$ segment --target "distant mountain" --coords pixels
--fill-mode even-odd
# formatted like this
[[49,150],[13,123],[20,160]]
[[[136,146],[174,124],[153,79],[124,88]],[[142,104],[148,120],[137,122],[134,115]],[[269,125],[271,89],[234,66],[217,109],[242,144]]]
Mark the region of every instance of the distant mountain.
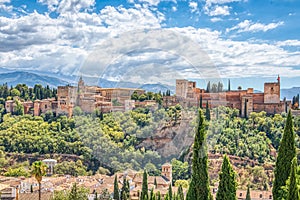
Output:
[[141,86],[141,88],[147,91],[149,91],[158,93],[159,91],[164,92],[168,91],[166,90],[171,90],[172,92],[175,91],[175,87],[173,86],[166,85],[160,84],[145,84]]
[[7,83],[9,86],[12,85],[14,86],[20,83],[25,84],[31,87],[32,87],[36,84],[40,84],[44,86],[48,85],[51,87],[55,87],[68,84],[68,82],[64,80],[54,77],[42,75],[37,74],[29,72],[25,72],[15,71],[17,72],[0,73],[0,84]]
[[294,97],[292,96],[297,96],[295,95],[300,94],[300,87],[294,87],[286,89],[281,89],[281,98],[283,99],[285,97],[289,100],[290,100]]

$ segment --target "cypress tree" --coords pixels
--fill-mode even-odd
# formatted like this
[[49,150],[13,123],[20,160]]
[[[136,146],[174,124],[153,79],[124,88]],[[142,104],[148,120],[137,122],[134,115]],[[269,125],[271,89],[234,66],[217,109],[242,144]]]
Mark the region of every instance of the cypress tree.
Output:
[[237,183],[236,180],[236,175],[230,163],[229,158],[225,155],[223,159],[222,168],[221,172],[219,175],[219,185],[216,197],[216,200],[235,200],[237,199],[236,194]]
[[189,200],[207,200],[211,198],[210,190],[209,186],[208,165],[208,159],[206,141],[205,142],[206,136],[206,127],[204,117],[201,109],[199,109],[198,114],[198,125],[197,130],[195,136],[193,148],[192,165],[192,175],[186,199]]
[[172,200],[173,197],[172,192],[172,188],[171,184],[169,184],[168,193],[169,199]]
[[121,191],[121,200],[125,200],[129,199],[130,194],[129,194],[130,192],[129,183],[125,176],[123,176],[123,185]]
[[117,175],[115,175],[114,185],[114,189],[113,198],[115,200],[119,200],[120,199],[119,194],[119,189],[118,184]]
[[209,93],[211,89],[210,86],[210,80],[207,84],[207,87],[206,92],[208,92]]
[[202,110],[203,106],[202,104],[203,104],[202,100],[203,102],[202,94],[200,94],[200,99],[199,106]]
[[148,200],[148,183],[147,178],[148,174],[147,176],[147,172],[148,171],[144,170],[143,177],[142,185],[141,200]]
[[228,81],[228,91],[230,91],[231,90],[230,79]]
[[205,111],[206,120],[209,121],[211,117],[210,116],[210,111],[208,101],[206,103],[206,113]]
[[182,185],[179,185],[177,193],[178,197],[178,200],[184,200],[184,197]]
[[161,200],[161,195],[159,190],[156,194],[157,198],[155,199],[160,200]]
[[154,185],[156,189],[157,187],[157,181],[155,176],[154,181]]
[[275,166],[274,174],[275,179],[274,180],[272,194],[273,192],[273,199],[276,200],[281,200],[281,196],[282,192],[280,191],[282,186],[285,186],[291,171],[291,163],[293,158],[296,157],[295,137],[293,128],[293,124],[291,110],[289,110],[284,130],[284,133],[282,139],[281,139]]
[[246,200],[251,200],[250,191],[250,186],[248,185],[247,189]]
[[154,194],[153,187],[150,192],[150,200],[155,200],[155,195]]
[[299,200],[300,198],[299,194],[299,190],[297,184],[296,172],[297,168],[297,161],[296,157],[292,160],[290,176],[289,181],[289,185],[288,189],[287,200]]
[[170,200],[169,195],[167,192],[164,198],[164,200]]

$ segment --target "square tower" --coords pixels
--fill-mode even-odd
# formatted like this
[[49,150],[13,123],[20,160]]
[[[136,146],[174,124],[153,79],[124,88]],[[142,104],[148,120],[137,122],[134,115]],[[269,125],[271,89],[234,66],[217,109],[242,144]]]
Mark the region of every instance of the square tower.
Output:
[[264,103],[280,103],[280,83],[279,80],[276,84],[276,82],[272,83],[265,83],[264,86]]

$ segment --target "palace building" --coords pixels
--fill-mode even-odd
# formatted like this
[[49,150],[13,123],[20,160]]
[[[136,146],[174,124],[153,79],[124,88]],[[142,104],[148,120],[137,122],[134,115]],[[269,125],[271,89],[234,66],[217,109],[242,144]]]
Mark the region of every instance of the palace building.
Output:
[[204,108],[208,102],[210,108],[221,106],[225,106],[233,108],[239,109],[242,117],[247,117],[252,112],[257,112],[264,111],[268,114],[273,114],[285,112],[291,107],[291,102],[285,100],[280,100],[280,78],[278,75],[277,82],[268,83],[264,83],[264,93],[255,93],[252,87],[245,90],[240,89],[236,90],[230,90],[219,92],[211,92],[196,87],[196,82],[190,81],[183,79],[176,79],[176,93],[175,98],[167,97],[163,101],[169,105],[180,103],[183,107],[195,106],[199,106],[200,102],[202,102]]

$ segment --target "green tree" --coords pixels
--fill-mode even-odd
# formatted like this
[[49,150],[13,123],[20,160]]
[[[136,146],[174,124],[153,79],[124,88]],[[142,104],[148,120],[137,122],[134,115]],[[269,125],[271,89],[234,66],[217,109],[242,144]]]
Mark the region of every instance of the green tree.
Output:
[[128,200],[130,195],[130,188],[128,180],[126,180],[126,176],[123,176],[123,184],[121,190],[121,200]]
[[21,94],[19,90],[15,88],[11,90],[11,96],[13,97],[18,96],[16,97],[20,97]]
[[250,186],[248,185],[247,189],[246,200],[251,200],[250,191]]
[[206,103],[206,111],[205,112],[206,120],[209,121],[211,117],[210,116],[210,111],[208,101]]
[[179,200],[184,200],[184,195],[182,185],[179,185],[177,193],[178,199]]
[[291,167],[289,180],[289,184],[287,196],[287,200],[299,200],[300,198],[299,193],[299,189],[297,183],[297,179],[296,175],[297,169],[297,161],[296,156],[292,161]]
[[236,194],[236,190],[237,186],[236,177],[235,173],[230,163],[229,158],[225,155],[223,159],[222,168],[221,172],[219,175],[219,185],[216,197],[216,200],[235,200],[237,199]]
[[117,175],[115,175],[114,184],[114,188],[113,199],[115,200],[119,200],[120,199],[119,195],[119,191],[118,182]]
[[199,109],[198,113],[197,126],[197,130],[195,136],[193,149],[192,168],[192,176],[190,184],[187,195],[187,200],[207,200],[211,197],[209,185],[208,166],[208,159],[206,141],[206,126],[203,114],[201,109]]
[[203,98],[201,93],[200,96],[199,106],[202,110],[203,106],[203,104],[202,106],[203,102]]
[[86,200],[88,197],[88,191],[87,189],[82,187],[78,187],[76,183],[75,182],[72,186],[71,190],[68,195],[68,200]]
[[46,175],[47,165],[46,165],[41,161],[37,161],[32,164],[32,169],[31,174],[34,176],[38,183],[39,187],[39,200],[41,200],[41,185],[42,177]]
[[[169,199],[172,200],[173,199],[172,192],[172,188],[171,184],[169,184],[168,193]],[[175,198],[175,197],[174,196],[174,198]]]
[[157,196],[156,200],[161,200],[161,195],[159,190],[156,194],[156,198]]
[[24,115],[24,107],[20,101],[18,100],[15,101],[16,105],[14,113],[16,115]]
[[288,178],[290,174],[291,168],[291,163],[293,158],[296,157],[295,137],[293,128],[293,124],[291,110],[289,110],[284,130],[284,133],[282,139],[280,143],[278,154],[276,161],[274,173],[275,174],[275,178],[272,191],[274,200],[281,200],[280,194],[283,193],[280,191],[281,187],[285,185]]
[[148,184],[147,177],[148,175],[146,170],[144,170],[143,177],[142,185],[141,200],[148,200]]
[[230,78],[228,81],[228,91],[232,90],[231,89]]

